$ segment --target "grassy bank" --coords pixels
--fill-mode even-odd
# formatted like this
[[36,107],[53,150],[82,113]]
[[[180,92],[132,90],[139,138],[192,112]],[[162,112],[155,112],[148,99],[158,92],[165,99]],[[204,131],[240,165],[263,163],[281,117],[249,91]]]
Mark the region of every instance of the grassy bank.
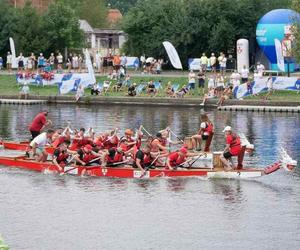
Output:
[[[177,83],[181,86],[187,83],[187,77],[171,77],[149,76],[144,76],[140,76],[132,77],[131,80],[137,83],[151,81],[149,80],[157,81],[161,80],[162,82],[163,89],[161,89],[157,95],[157,97],[166,97],[165,88],[168,82]],[[17,83],[14,75],[0,75],[0,95],[18,95],[20,88]],[[300,92],[299,94],[295,91],[275,91],[270,98],[273,102],[274,101],[300,102]],[[54,96],[58,95],[58,90],[57,86],[47,86],[43,87],[39,86],[30,86],[30,94],[39,96]],[[119,92],[115,92],[111,89],[104,96],[127,96],[127,89],[125,88]],[[192,95],[189,95],[189,98],[196,98],[198,99],[203,97],[202,91],[197,88]],[[259,100],[263,98],[266,94],[265,93],[257,96],[253,96],[245,98],[245,100]],[[108,78],[104,77],[97,77],[97,81],[103,81]],[[90,90],[86,88],[86,96],[90,96]],[[144,92],[140,96],[147,96]],[[113,84],[117,83],[113,80]],[[74,95],[73,93],[68,95]]]

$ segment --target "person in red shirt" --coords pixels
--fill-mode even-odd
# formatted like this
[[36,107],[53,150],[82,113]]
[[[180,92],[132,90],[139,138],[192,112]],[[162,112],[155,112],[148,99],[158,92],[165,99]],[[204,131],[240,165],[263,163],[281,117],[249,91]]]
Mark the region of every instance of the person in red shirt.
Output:
[[223,155],[220,156],[220,158],[222,162],[224,165],[224,169],[227,170],[232,170],[233,168],[232,157],[234,156],[238,156],[240,153],[242,148],[239,136],[232,132],[232,128],[230,126],[226,126],[223,132],[225,132],[226,140],[226,147],[225,147]]
[[191,153],[184,147],[183,147],[178,150],[180,151],[173,152],[168,156],[166,164],[166,169],[174,170],[175,169],[178,167],[182,166],[183,168],[184,163],[186,163],[190,160],[186,159],[189,157],[198,156],[200,155],[196,153]]
[[43,111],[36,115],[35,117],[32,121],[30,125],[29,126],[29,130],[32,136],[32,140],[40,134],[43,129],[47,126],[52,124],[51,120],[47,120],[48,111]]

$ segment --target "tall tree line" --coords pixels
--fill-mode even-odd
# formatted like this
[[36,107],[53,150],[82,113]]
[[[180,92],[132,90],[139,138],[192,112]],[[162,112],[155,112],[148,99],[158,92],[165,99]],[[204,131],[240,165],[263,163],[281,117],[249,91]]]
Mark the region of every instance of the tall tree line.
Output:
[[128,54],[137,55],[144,54],[159,57],[165,55],[161,42],[167,40],[173,43],[178,50],[183,61],[190,57],[198,57],[203,52],[225,52],[235,50],[236,39],[243,38],[254,40],[257,22],[264,14],[273,9],[280,8],[290,8],[292,0],[162,0],[140,0],[127,14],[124,19],[122,28],[128,35],[128,40],[125,45],[125,50]]

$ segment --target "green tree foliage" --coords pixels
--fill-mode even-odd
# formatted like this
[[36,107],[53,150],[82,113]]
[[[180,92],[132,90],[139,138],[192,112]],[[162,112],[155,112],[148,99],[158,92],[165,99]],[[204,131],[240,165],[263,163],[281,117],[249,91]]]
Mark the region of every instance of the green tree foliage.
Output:
[[28,3],[21,9],[16,9],[6,3],[8,1],[0,0],[0,55],[3,56],[10,50],[9,43],[9,37],[13,37],[16,47],[16,52],[18,55],[21,51],[26,57],[32,52],[37,53],[44,52],[46,55],[52,52],[59,50],[63,51],[64,48],[77,48],[82,46],[83,40],[83,36],[82,32],[79,28],[79,21],[74,11],[67,5],[58,2],[50,6],[47,12],[42,15],[37,14],[36,10]]
[[177,49],[183,62],[190,57],[199,57],[200,53],[205,52],[209,53],[214,52],[227,51],[235,49],[236,40],[240,38],[254,39],[257,22],[262,15],[271,10],[277,8],[287,8],[290,4],[292,0],[189,0],[144,0],[138,2],[127,14],[124,19],[122,28],[128,35],[128,40],[125,46],[126,52],[132,55],[139,55],[142,53],[157,57],[165,54],[161,43],[165,40],[171,41]]
[[[300,22],[299,18],[294,17],[294,25],[293,29],[295,38],[294,41],[293,52],[292,50],[293,55],[296,59],[297,62],[300,62]],[[299,13],[300,13],[300,0],[294,0],[292,5],[293,9]]]
[[51,4],[48,10],[43,17],[43,21],[44,37],[49,41],[49,45],[47,51],[49,52],[53,52],[57,50],[62,50],[67,47],[72,48],[77,48],[82,46],[83,38],[83,34],[79,27],[79,21],[74,12],[69,6],[61,3]]
[[106,4],[105,0],[56,0],[56,2],[66,6],[66,5],[70,7],[74,10],[76,15],[81,19],[87,20],[92,27],[100,28],[106,26],[106,21],[107,11]]
[[130,9],[130,8],[134,7],[138,0],[106,0],[107,6],[110,6],[110,8],[115,8],[120,10],[122,14],[126,14]]

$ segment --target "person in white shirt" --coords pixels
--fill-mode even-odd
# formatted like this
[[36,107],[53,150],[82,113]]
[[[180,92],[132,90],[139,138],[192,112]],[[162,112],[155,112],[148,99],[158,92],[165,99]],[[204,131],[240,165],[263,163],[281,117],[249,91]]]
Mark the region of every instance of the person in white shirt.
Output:
[[102,65],[102,58],[100,53],[99,52],[98,50],[95,56],[95,58],[96,68],[99,73],[101,73],[102,69],[101,71]]
[[270,73],[266,82],[267,92],[268,90],[266,97],[265,95],[265,100],[268,100],[271,95],[272,95],[273,91],[273,78],[271,74]]
[[233,88],[234,88],[240,85],[240,82],[241,76],[237,71],[236,69],[231,75],[230,78],[230,82],[233,86]]
[[18,70],[20,71],[24,69],[24,57],[22,53],[21,52],[18,58],[17,57],[18,65]]
[[36,157],[36,161],[40,162],[44,162],[47,160],[48,154],[45,150],[45,147],[46,145],[51,143],[51,139],[55,131],[50,129],[46,131],[48,132],[44,132],[39,135],[32,140],[29,145],[30,145],[31,148],[33,153],[33,156]]
[[259,62],[257,64],[257,69],[256,67],[258,74],[258,75],[262,77],[264,74],[265,68],[263,64]]
[[211,67],[211,69],[213,73],[216,73],[217,59],[218,58],[216,58],[214,53],[212,53],[210,59],[209,58],[209,63]]
[[219,58],[218,56],[218,60],[220,67],[220,71],[222,74],[223,75],[224,75],[226,71],[226,67],[227,59],[224,54],[225,53],[221,52]]
[[209,89],[214,88],[215,88],[215,77],[214,76],[210,76],[208,82],[208,87]]
[[207,69],[208,63],[208,58],[207,58],[205,53],[203,53],[200,59],[200,65],[203,73],[205,74]]
[[28,99],[29,94],[30,90],[27,82],[24,82],[23,87],[22,87],[20,92],[19,95],[19,99],[24,98],[24,99]]
[[123,53],[121,57],[121,68],[125,69],[124,70],[124,75],[126,75],[127,69],[127,56]]
[[249,69],[245,66],[247,65],[244,65],[241,71],[242,83],[244,83],[248,82],[249,73]]
[[7,52],[7,56],[6,65],[8,71],[11,72],[12,66],[12,56],[10,52]]
[[188,85],[190,89],[190,90],[194,90],[195,89],[196,75],[193,71],[194,70],[190,70],[190,72],[188,76],[188,80],[189,84]]

